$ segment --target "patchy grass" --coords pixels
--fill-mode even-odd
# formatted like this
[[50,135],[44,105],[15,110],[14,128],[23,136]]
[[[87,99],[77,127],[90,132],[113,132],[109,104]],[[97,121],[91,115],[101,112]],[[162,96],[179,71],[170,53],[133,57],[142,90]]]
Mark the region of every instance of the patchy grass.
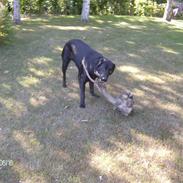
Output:
[[[106,182],[135,182],[178,183],[183,182],[183,98],[182,94],[183,90],[183,23],[180,19],[169,24],[163,23],[160,19],[118,16],[108,16],[106,17],[92,17],[89,24],[85,25],[79,22],[79,17],[52,17],[24,19],[22,24],[15,27],[15,35],[10,43],[0,46],[0,166],[0,183],[15,183],[19,182],[30,183],[55,183]],[[74,64],[70,65],[68,72],[68,88],[62,88],[62,80],[60,68],[60,54],[65,42],[73,37],[82,39],[111,59],[118,66],[108,83],[109,90],[116,95],[122,90],[128,89],[132,91],[135,97],[135,111],[130,117],[123,117],[117,112],[112,110],[112,106],[106,102],[104,98],[97,99],[90,96],[87,90],[86,95],[86,109],[79,109],[79,92],[77,80],[77,71]],[[13,165],[2,166],[2,160],[13,160]]]

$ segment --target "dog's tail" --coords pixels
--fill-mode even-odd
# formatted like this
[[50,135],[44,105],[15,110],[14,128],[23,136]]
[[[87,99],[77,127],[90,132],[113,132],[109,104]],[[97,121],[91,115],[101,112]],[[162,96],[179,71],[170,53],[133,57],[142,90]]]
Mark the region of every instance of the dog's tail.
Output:
[[63,61],[64,57],[69,57],[70,55],[68,54],[72,52],[72,48],[70,44],[69,43],[68,41],[64,46],[62,51],[61,52],[61,57]]
[[62,61],[63,59],[63,57],[65,46],[64,46],[61,52],[61,56],[60,54]]
[[70,44],[66,43],[61,54],[62,62],[62,68],[63,72],[66,72],[68,66],[71,60],[71,51],[69,47],[69,45]]
[[70,57],[71,53],[69,47],[68,48],[68,43],[66,43],[61,54],[62,61],[62,65],[63,79],[63,87],[66,87],[66,71],[71,60]]

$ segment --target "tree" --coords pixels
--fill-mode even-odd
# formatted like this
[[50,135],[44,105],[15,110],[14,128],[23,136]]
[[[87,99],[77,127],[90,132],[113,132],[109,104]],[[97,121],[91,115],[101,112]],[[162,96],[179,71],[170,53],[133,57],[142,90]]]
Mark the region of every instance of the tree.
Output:
[[14,0],[14,12],[13,19],[15,23],[16,24],[20,24],[21,20],[20,15],[20,0]]
[[172,15],[172,10],[173,0],[167,0],[166,8],[165,9],[163,19],[167,21],[171,21]]
[[135,0],[131,0],[129,1],[130,3],[130,13],[129,11],[130,15],[134,15],[134,10],[135,4]]
[[82,22],[87,23],[89,21],[89,17],[90,5],[90,0],[83,0],[82,12],[81,16],[81,20]]

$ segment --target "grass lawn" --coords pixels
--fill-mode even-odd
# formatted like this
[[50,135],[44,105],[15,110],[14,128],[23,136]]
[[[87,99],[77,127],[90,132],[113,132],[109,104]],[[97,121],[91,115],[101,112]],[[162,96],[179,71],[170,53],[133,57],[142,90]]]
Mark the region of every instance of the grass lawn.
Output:
[[[96,183],[100,182],[107,183],[117,183],[136,182],[145,183],[149,182],[156,183],[178,183],[183,182],[183,20],[174,20],[168,24],[157,18],[134,17],[122,16],[91,17],[90,23],[85,25],[80,22],[79,17],[59,17],[28,18],[24,19],[21,25],[15,26],[14,35],[10,41],[0,47],[0,183],[7,183]],[[86,109],[79,109],[79,91],[77,79],[77,71],[73,63],[69,67],[67,76],[68,88],[62,88],[61,58],[60,53],[66,41],[73,38],[82,39],[109,58],[117,65],[116,69],[108,82],[108,89],[114,95],[118,95],[121,90],[129,90],[133,92],[135,99],[135,108],[133,114],[128,117],[124,117],[117,112],[112,110],[112,106],[102,97],[97,99],[90,96],[87,87],[86,96]]]

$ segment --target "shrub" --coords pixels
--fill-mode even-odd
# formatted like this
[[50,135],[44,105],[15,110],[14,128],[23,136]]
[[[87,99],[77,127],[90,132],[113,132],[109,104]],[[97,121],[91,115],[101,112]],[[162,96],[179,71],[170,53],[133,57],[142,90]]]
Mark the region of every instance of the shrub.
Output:
[[6,38],[9,34],[11,30],[11,18],[6,7],[0,2],[0,41],[4,40],[4,38]]
[[155,2],[151,1],[141,0],[139,1],[135,1],[135,15],[142,16],[155,16],[162,17],[164,12],[165,4],[159,4]]

